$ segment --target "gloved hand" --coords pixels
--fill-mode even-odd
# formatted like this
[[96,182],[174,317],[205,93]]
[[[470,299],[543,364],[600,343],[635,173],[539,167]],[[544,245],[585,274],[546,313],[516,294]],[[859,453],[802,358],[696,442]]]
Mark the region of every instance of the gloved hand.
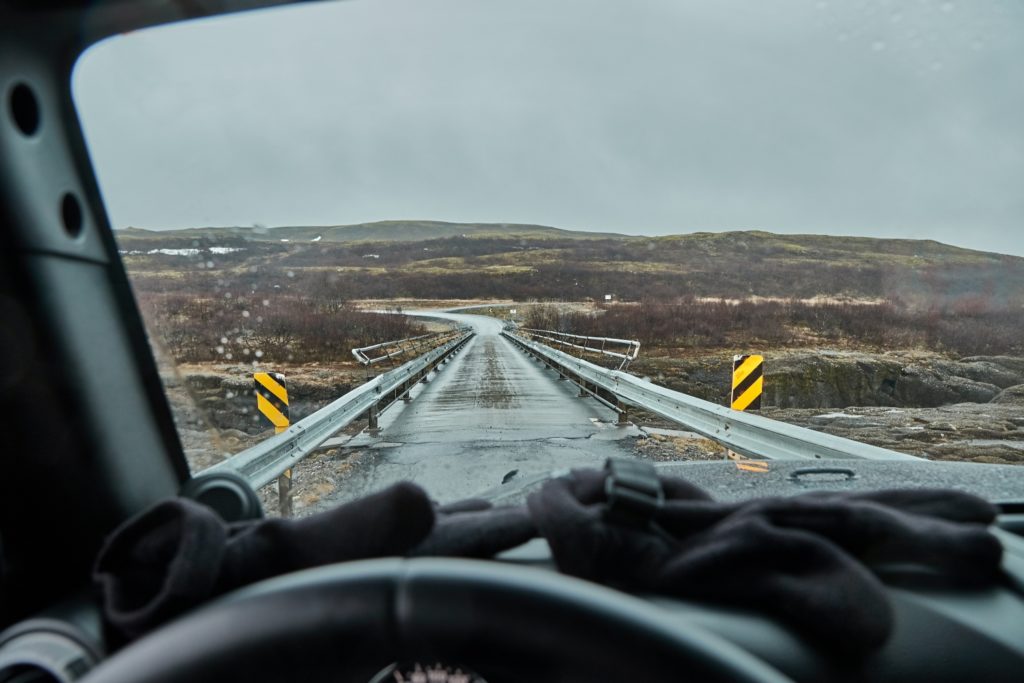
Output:
[[410,483],[401,483],[375,494],[307,518],[257,520],[228,525],[208,507],[185,499],[167,500],[127,521],[110,536],[98,558],[93,575],[103,594],[105,616],[115,635],[129,641],[213,597],[262,579],[301,569],[344,561],[404,554],[427,537],[434,524],[434,509],[424,490]]

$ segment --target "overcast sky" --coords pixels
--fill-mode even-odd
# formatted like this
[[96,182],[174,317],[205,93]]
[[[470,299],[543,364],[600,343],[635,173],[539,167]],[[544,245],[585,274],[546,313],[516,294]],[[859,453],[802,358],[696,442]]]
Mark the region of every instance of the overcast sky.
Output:
[[326,225],[392,219],[538,223],[566,228],[650,234],[746,229],[934,239],[971,248],[1024,255],[1024,4],[1018,0],[708,0],[700,3],[677,0],[356,0],[262,11],[117,36],[87,52],[75,72],[74,90],[113,225],[160,229],[222,225]]

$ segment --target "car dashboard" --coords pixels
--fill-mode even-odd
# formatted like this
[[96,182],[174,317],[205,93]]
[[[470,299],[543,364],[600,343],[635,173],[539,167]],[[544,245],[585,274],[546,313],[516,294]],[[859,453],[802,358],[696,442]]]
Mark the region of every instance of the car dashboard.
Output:
[[[861,681],[885,682],[926,681],[932,682],[973,680],[996,681],[1019,681],[1024,663],[1024,538],[998,527],[995,531],[1004,547],[1004,584],[971,590],[945,585],[936,577],[909,570],[883,576],[895,614],[895,629],[889,641],[879,651],[863,659],[838,659],[819,652],[813,645],[771,619],[756,612],[653,595],[638,596],[662,609],[683,628],[696,626],[733,643],[798,682]],[[546,541],[537,539],[502,555],[499,560],[531,567],[555,570]]]

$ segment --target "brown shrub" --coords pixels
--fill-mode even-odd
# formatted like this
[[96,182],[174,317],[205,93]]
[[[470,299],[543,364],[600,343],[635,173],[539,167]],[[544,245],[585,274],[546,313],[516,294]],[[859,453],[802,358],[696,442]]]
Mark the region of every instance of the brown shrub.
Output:
[[645,347],[684,348],[719,347],[727,344],[747,347],[761,343],[785,346],[806,344],[805,335],[829,341],[888,349],[923,348],[959,355],[1024,354],[1024,312],[1010,309],[993,310],[974,301],[923,311],[912,310],[895,301],[875,304],[814,304],[798,301],[781,302],[745,301],[734,303],[687,298],[667,303],[650,301],[604,306],[595,314],[562,311],[550,306],[537,306],[528,311],[524,326],[599,336],[637,338]]

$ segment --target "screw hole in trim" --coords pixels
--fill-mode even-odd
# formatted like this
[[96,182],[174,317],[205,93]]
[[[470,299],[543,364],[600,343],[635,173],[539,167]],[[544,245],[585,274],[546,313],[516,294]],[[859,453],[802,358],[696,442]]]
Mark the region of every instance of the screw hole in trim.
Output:
[[19,131],[28,138],[38,131],[41,120],[39,103],[32,89],[26,83],[18,83],[10,90],[9,101],[10,115]]
[[72,193],[65,193],[62,198],[61,203],[61,216],[63,227],[68,236],[72,238],[77,238],[81,233],[83,225],[83,215],[81,206],[77,198]]

